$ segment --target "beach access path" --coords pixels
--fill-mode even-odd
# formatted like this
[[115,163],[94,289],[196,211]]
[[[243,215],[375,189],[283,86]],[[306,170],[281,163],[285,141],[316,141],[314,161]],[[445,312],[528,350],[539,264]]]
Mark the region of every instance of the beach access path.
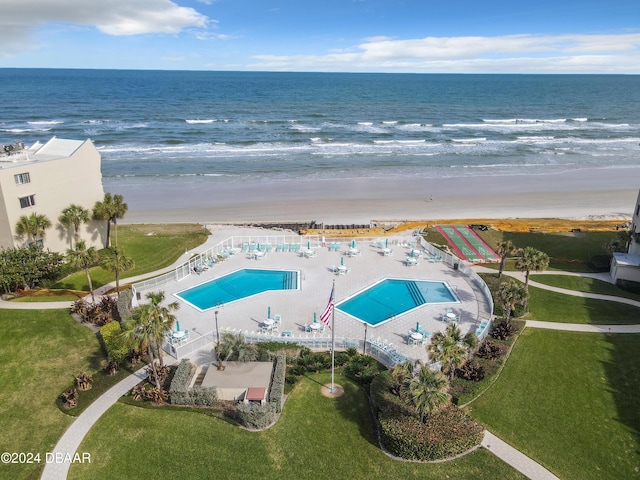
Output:
[[[73,422],[54,448],[53,452],[73,456],[87,433],[102,415],[123,395],[145,378],[144,369],[140,369],[113,387],[100,397]],[[482,442],[482,446],[532,480],[552,480],[558,478],[544,467],[497,437],[487,430]],[[640,325],[590,325],[564,324],[536,321],[527,321],[526,326],[532,328],[545,328],[561,330],[601,333],[640,333]],[[640,302],[613,296],[592,294],[557,288],[531,281],[528,283],[544,289],[572,295],[631,304],[640,307]],[[59,464],[46,464],[41,479],[46,480],[61,480],[66,478],[71,464],[66,462]],[[173,265],[157,272],[143,275],[141,279],[167,272],[184,262],[183,257]],[[496,273],[496,270],[475,265],[475,272]],[[562,275],[595,276],[592,274],[578,274],[571,272],[554,271],[554,274]],[[524,279],[523,274],[519,272],[502,272],[507,275]],[[44,308],[34,307],[35,303],[27,304],[22,303],[18,308]],[[207,247],[210,241],[215,245],[214,235],[197,250]],[[137,281],[138,279],[127,278],[127,282]]]

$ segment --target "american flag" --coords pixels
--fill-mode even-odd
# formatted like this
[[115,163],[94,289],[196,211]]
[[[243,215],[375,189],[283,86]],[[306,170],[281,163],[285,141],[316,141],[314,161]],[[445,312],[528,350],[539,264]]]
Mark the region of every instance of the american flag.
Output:
[[332,288],[329,300],[327,305],[324,311],[320,317],[321,321],[326,325],[330,327],[331,314],[332,314],[334,307],[334,296],[335,284]]

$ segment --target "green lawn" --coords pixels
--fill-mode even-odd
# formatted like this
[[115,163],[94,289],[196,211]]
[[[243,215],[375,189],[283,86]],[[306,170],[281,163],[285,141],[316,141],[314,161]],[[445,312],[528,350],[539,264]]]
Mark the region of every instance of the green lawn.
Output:
[[610,335],[542,330],[527,328],[522,334],[500,378],[492,388],[472,404],[472,414],[486,425],[496,435],[542,464],[564,480],[613,479],[640,478],[640,366],[636,355],[640,348],[640,335]]
[[640,308],[612,301],[591,299],[567,295],[529,286],[530,297],[529,302],[529,313],[526,319],[565,323],[600,324],[635,324],[640,323]]
[[[550,264],[549,269],[584,272],[590,271],[588,264],[591,258],[598,255],[607,255],[602,245],[616,238],[616,232],[549,233],[502,232],[495,230],[489,230],[485,232],[480,231],[476,232],[494,249],[498,242],[505,240],[511,240],[517,248],[523,248],[527,246],[533,247],[546,253],[550,258]],[[513,269],[513,262],[508,262],[507,269]]]
[[[188,224],[146,225],[126,225],[118,226],[118,245],[123,248],[126,255],[134,260],[135,268],[128,272],[121,274],[121,277],[130,277],[154,271],[169,266],[181,257],[185,251],[195,248],[207,240],[208,232],[202,225]],[[85,271],[80,271],[66,277],[52,287],[88,291],[88,286]],[[91,271],[91,277],[94,288],[113,282],[115,278],[113,274],[100,267],[93,267]],[[112,240],[114,236],[112,228]]]
[[40,295],[36,296],[27,296],[17,297],[9,300],[16,303],[25,303],[54,302],[73,301],[77,300],[82,297],[75,295]]
[[214,478],[253,479],[257,478],[308,479],[346,478],[368,480],[381,478],[390,479],[428,478],[485,479],[518,479],[524,477],[483,449],[455,461],[436,464],[425,464],[397,461],[388,457],[377,447],[370,409],[363,391],[346,379],[338,376],[338,382],[344,386],[346,394],[336,399],[328,399],[320,395],[320,383],[326,383],[330,378],[326,374],[303,379],[296,387],[287,401],[283,415],[276,425],[264,432],[248,432],[219,419],[206,416],[197,412],[145,409],[119,403],[102,416],[78,450],[92,453],[92,465],[72,465],[69,479],[124,479],[133,476],[144,478]]
[[610,295],[638,300],[640,301],[640,294],[635,294],[622,289],[613,284],[604,281],[591,278],[563,275],[552,275],[548,274],[542,275],[531,274],[530,280],[556,287],[578,291],[597,294]]
[[[41,453],[43,459],[45,453],[51,450],[73,419],[61,412],[56,405],[56,398],[73,380],[80,371],[96,369],[103,357],[98,340],[90,330],[74,321],[66,310],[0,310],[0,405],[0,422],[3,434],[0,439],[0,451]],[[33,464],[29,465],[0,465],[0,479],[38,478],[42,465]]]
[[[528,313],[523,318],[529,320],[534,320],[565,323],[594,324],[635,324],[640,323],[640,308],[612,301],[591,299],[554,292],[529,285]],[[497,274],[480,274],[493,293],[499,288],[500,281],[505,281],[509,278],[504,275],[498,280]],[[496,315],[502,315],[502,309],[496,304]],[[547,275],[540,275],[535,279],[542,277]]]

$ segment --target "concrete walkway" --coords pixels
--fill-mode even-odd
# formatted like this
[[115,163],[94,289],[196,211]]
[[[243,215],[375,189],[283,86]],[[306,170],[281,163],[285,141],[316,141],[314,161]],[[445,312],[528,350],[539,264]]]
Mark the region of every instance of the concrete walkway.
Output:
[[[53,450],[54,459],[60,454],[62,459],[68,456],[73,457],[85,436],[97,421],[118,399],[129,391],[136,385],[147,377],[144,366],[143,367],[114,386],[98,398],[81,414],[74,421],[60,439]],[[62,480],[66,479],[71,464],[68,462],[60,463],[46,463],[41,478],[42,480]]]
[[[583,292],[561,288],[548,285],[532,280],[530,276],[529,285],[535,287],[542,289],[572,296],[617,302],[634,306],[640,308],[640,301],[627,298],[609,295],[598,294]],[[580,273],[576,272],[556,271],[547,271],[545,272],[536,272],[535,275],[545,274],[550,275],[577,276],[597,279],[611,284],[610,277],[606,274]],[[511,271],[503,271],[503,275],[511,277],[524,282],[525,280],[525,274],[521,272]],[[473,270],[477,273],[489,273],[496,274],[497,270],[481,266],[473,266]]]
[[559,480],[557,477],[541,465],[497,437],[489,431],[485,431],[484,437],[481,445],[506,463],[510,465],[524,475],[533,480]]

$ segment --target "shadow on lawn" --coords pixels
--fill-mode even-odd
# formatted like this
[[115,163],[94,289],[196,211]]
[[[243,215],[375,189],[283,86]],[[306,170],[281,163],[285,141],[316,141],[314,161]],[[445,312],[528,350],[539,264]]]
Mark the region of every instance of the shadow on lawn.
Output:
[[[376,438],[375,426],[367,396],[362,387],[342,376],[337,376],[335,383],[342,386],[344,390],[343,394],[330,400],[335,403],[337,412],[346,420],[353,422],[357,424],[359,432],[364,439],[373,445],[378,446]],[[317,384],[319,389],[330,382],[321,382],[307,374],[303,377],[313,383]]]
[[[612,361],[604,364],[608,386],[616,404],[617,414],[616,420],[625,425],[635,438],[637,447],[640,443],[640,364],[637,358],[637,353],[640,349],[640,334],[608,334],[604,337],[611,346],[611,353]],[[640,449],[636,448],[635,455],[640,454]]]

